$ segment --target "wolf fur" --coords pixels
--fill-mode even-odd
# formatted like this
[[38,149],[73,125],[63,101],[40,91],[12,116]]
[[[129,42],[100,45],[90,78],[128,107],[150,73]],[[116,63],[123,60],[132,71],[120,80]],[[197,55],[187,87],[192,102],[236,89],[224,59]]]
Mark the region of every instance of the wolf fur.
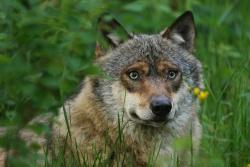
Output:
[[[106,76],[100,77],[89,76],[84,79],[82,88],[77,96],[67,101],[61,109],[53,129],[54,138],[59,138],[64,139],[69,135],[75,145],[91,156],[94,146],[96,150],[103,152],[107,145],[107,158],[116,159],[121,154],[127,152],[133,159],[133,165],[138,166],[146,166],[151,154],[155,147],[159,152],[158,158],[156,164],[160,166],[172,166],[176,154],[180,162],[186,163],[191,152],[198,151],[202,130],[197,114],[200,105],[189,90],[189,86],[203,88],[202,73],[202,67],[200,62],[193,55],[194,49],[195,27],[192,13],[188,11],[179,17],[169,28],[158,34],[149,35],[143,34],[137,35],[127,34],[128,39],[124,41],[119,41],[109,30],[102,29],[103,34],[112,45],[112,49],[106,52],[103,51],[98,44],[96,51],[96,64],[100,66]],[[149,106],[152,96],[161,95],[166,96],[171,99],[172,109],[163,122],[154,121],[154,116]],[[166,69],[171,68],[175,68],[179,71],[178,81],[165,80],[163,75],[159,75],[159,69],[162,65]],[[193,147],[177,152],[174,145],[175,141],[182,138],[187,140],[191,138]],[[139,69],[146,73],[141,81],[131,81],[126,72],[132,68]],[[124,146],[119,150],[113,148],[116,142],[120,129],[122,129]],[[110,29],[113,30],[121,25],[116,21],[111,20],[112,24]],[[65,116],[68,121],[68,126],[65,120]]]

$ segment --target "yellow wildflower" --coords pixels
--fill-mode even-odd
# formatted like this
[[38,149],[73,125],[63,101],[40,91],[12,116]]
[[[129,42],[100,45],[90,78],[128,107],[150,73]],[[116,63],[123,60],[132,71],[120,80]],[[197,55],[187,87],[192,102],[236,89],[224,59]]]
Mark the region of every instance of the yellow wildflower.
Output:
[[247,167],[250,167],[250,164],[247,164]]
[[208,92],[206,91],[201,91],[198,96],[198,98],[200,101],[204,101],[208,96]]
[[196,86],[193,90],[193,94],[197,96],[200,94],[201,90],[197,87]]

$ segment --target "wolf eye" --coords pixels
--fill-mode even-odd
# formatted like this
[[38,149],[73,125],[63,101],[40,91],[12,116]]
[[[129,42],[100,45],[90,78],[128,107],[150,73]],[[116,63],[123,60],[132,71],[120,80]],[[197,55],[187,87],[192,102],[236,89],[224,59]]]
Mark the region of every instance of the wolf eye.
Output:
[[132,71],[131,73],[130,71],[128,75],[131,80],[138,80],[139,78],[139,73],[136,71]]
[[167,77],[170,81],[171,80],[175,79],[178,73],[178,71],[174,70],[170,70],[167,75]]

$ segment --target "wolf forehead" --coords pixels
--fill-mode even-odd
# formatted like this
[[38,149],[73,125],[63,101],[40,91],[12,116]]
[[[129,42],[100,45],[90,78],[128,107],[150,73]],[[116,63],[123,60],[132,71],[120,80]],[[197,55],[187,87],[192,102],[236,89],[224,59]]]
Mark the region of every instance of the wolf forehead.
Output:
[[200,63],[191,53],[175,43],[168,39],[163,38],[159,33],[154,35],[136,35],[131,39],[125,42],[118,47],[108,53],[100,63],[103,70],[109,75],[114,78],[119,77],[125,68],[137,62],[142,60],[153,66],[155,65],[154,60],[158,59],[165,60],[177,66],[184,76],[190,77],[196,80],[199,80],[198,75],[200,71]]

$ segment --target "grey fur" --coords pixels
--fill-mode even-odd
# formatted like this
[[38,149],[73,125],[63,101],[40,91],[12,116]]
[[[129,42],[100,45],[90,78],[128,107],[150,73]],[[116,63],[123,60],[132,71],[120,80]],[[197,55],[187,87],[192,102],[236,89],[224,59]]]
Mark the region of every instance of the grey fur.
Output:
[[107,57],[105,61],[105,64],[101,64],[102,67],[106,74],[107,74],[114,78],[114,79],[119,78],[121,72],[122,72],[123,68],[141,59],[148,59],[148,61],[157,57],[161,57],[170,60],[180,68],[183,75],[186,80],[185,81],[194,86],[202,87],[202,83],[199,83],[202,77],[201,74],[201,63],[189,52],[182,47],[172,42],[171,40],[163,38],[160,34],[156,34],[154,35],[136,35],[133,39],[128,41],[117,48],[111,52],[107,54]]

